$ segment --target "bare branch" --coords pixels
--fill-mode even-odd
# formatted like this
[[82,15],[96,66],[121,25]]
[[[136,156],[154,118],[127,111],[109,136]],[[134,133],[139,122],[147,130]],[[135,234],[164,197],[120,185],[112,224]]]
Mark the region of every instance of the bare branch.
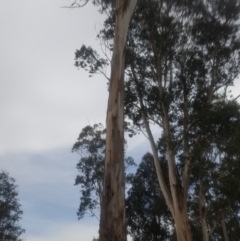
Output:
[[106,75],[107,74],[103,72],[105,71],[100,70],[99,68],[98,70],[100,73],[101,74],[109,81],[110,81],[110,78]]
[[232,102],[236,101],[240,96],[239,94],[238,96],[233,99]]
[[163,175],[161,167],[159,162],[158,153],[157,147],[153,137],[152,132],[149,125],[149,121],[146,119],[148,118],[147,115],[143,101],[142,93],[141,93],[137,76],[134,70],[133,64],[130,65],[133,76],[133,78],[136,88],[137,95],[139,100],[142,114],[142,119],[144,123],[148,138],[150,142],[151,148],[153,153],[154,163],[157,174],[159,184],[164,197],[170,210],[171,210],[172,214],[174,213],[172,196],[171,195],[170,191],[167,186],[163,177]]
[[81,5],[82,4],[77,3],[77,0],[76,0],[69,6],[65,6],[60,8],[70,8],[68,9],[79,8],[84,7],[89,1],[90,0],[86,0],[86,2]]

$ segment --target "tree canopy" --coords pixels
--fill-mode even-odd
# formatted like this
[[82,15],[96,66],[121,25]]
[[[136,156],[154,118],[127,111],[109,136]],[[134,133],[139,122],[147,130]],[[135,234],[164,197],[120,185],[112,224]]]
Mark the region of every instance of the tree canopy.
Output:
[[[226,206],[229,198],[233,193],[224,194],[228,189],[222,181],[225,177],[222,170],[227,169],[234,163],[237,171],[239,160],[237,135],[239,124],[239,106],[235,100],[229,96],[228,90],[240,74],[240,43],[239,28],[240,4],[238,0],[186,1],[179,1],[153,0],[149,1],[139,0],[132,20],[130,24],[127,40],[125,68],[125,101],[124,105],[125,119],[128,123],[127,127],[131,135],[140,130],[144,132],[150,142],[159,185],[163,196],[168,206],[175,224],[177,239],[183,241],[192,241],[196,230],[200,232],[204,241],[208,241],[211,237],[216,240],[227,239],[227,228],[233,219],[237,230],[237,217],[228,218],[231,213],[239,213],[239,203],[235,197],[230,206],[232,211],[225,211],[219,206],[220,202]],[[114,35],[115,19],[110,15],[98,36],[105,42],[107,47],[111,50]],[[152,123],[159,127],[162,133],[157,143],[153,137]],[[163,159],[167,159],[168,173],[167,182],[164,177],[161,163]],[[100,71],[106,63],[104,58],[99,60],[94,71]],[[83,55],[76,55],[76,61],[89,60]],[[229,182],[238,190],[237,182],[230,178]],[[217,229],[222,228],[223,236]]]
[[18,222],[22,217],[23,212],[22,212],[20,203],[19,202],[18,195],[17,186],[14,179],[10,177],[8,173],[4,171],[1,171],[0,174],[0,240],[22,241],[20,237],[23,232],[25,232],[25,230],[20,227]]

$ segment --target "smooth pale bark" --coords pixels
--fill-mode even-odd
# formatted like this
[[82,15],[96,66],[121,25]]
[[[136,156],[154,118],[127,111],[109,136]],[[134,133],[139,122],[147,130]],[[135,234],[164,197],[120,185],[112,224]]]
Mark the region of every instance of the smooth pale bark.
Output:
[[105,162],[104,179],[101,210],[100,223],[100,241],[126,241],[126,236],[125,201],[124,178],[124,134],[123,130],[124,120],[124,81],[125,49],[128,27],[137,2],[137,0],[116,0],[116,10],[114,46],[111,67],[110,89],[108,103],[106,124],[107,128],[106,141],[106,151]]
[[182,186],[182,183],[178,175],[176,168],[175,159],[175,155],[171,149],[167,151],[168,156],[169,176],[170,187],[173,200],[174,213],[173,217],[174,219],[176,232],[178,241],[193,241],[192,227],[188,216],[187,206],[187,202],[186,197],[184,193],[188,187],[184,186]]
[[[143,121],[151,146],[159,184],[161,188],[164,197],[171,211],[175,224],[176,233],[178,241],[193,241],[193,236],[191,223],[189,219],[187,207],[187,201],[191,169],[188,135],[189,129],[191,125],[188,122],[189,117],[188,116],[188,97],[186,83],[183,83],[184,87],[183,94],[184,92],[183,123],[184,132],[183,135],[183,142],[185,163],[183,172],[181,178],[178,172],[175,159],[177,147],[175,150],[171,145],[171,137],[169,116],[168,109],[168,103],[165,103],[164,98],[164,94],[166,91],[171,95],[170,91],[165,89],[166,87],[162,80],[162,63],[161,56],[156,46],[156,42],[154,38],[154,34],[149,29],[149,35],[152,46],[155,59],[155,66],[158,78],[159,100],[161,107],[161,114],[164,137],[165,137],[167,146],[167,153],[169,176],[170,189],[168,189],[164,181],[158,158],[158,152],[149,124],[148,118],[143,103],[143,99],[140,90],[136,75],[133,67],[131,68],[136,85],[136,88],[142,114]],[[210,84],[207,88],[207,103],[211,104],[213,99],[214,89],[215,71],[213,66],[212,75],[212,79]],[[208,241],[208,236],[206,218],[205,213],[201,218],[204,241]],[[170,66],[170,74],[169,87],[172,88],[173,79],[172,66]],[[200,136],[196,136],[196,143],[197,144]],[[182,67],[182,76],[184,76],[184,72]]]
[[202,182],[200,179],[200,183],[199,198],[199,211],[201,224],[203,239],[203,241],[209,241],[209,234],[207,226],[207,219],[206,221],[207,215],[207,209],[205,205],[205,197],[202,184]]
[[[173,202],[173,210],[174,210],[172,214],[174,219],[176,232],[178,241],[193,241],[193,236],[191,224],[188,216],[187,203],[188,190],[189,186],[190,170],[190,161],[188,157],[189,156],[185,156],[185,162],[184,171],[182,177],[182,181],[179,175],[176,165],[175,156],[175,151],[171,145],[171,137],[169,116],[164,99],[164,87],[162,84],[162,76],[161,57],[157,51],[153,41],[153,51],[156,58],[156,62],[155,64],[157,72],[158,80],[158,85],[160,100],[162,111],[161,115],[162,117],[163,129],[163,133],[166,140],[167,148],[167,156],[169,173],[169,177],[170,189]],[[186,149],[186,145],[185,132],[183,137],[184,147],[184,155],[188,155],[188,148]],[[186,119],[187,108],[184,114],[184,119]],[[187,124],[184,131],[187,132],[188,124]],[[184,103],[186,107],[187,107],[187,103]]]
[[[164,180],[158,156],[158,151],[148,122],[144,104],[137,77],[134,71],[134,67],[131,68],[136,86],[137,95],[139,100],[140,105],[142,114],[142,117],[146,130],[150,143],[153,155],[155,167],[158,179],[158,181],[164,197],[174,219],[177,237],[177,241],[192,241],[193,239],[192,234],[192,230],[187,211],[187,191],[183,192],[182,183],[179,178],[178,175],[175,163],[175,156],[172,150],[169,147],[167,151],[168,157],[168,163],[171,167],[172,172],[169,172],[169,179],[171,186],[170,190],[168,189],[166,184]],[[188,181],[184,181],[186,188],[188,191]],[[164,127],[168,129],[168,125]],[[184,180],[188,180],[186,176]]]
[[228,232],[227,234],[227,229],[224,217],[223,215],[222,217],[221,223],[222,227],[224,236],[224,240],[227,241],[229,241]]
[[147,134],[151,146],[154,162],[154,164],[158,180],[159,184],[160,187],[164,197],[171,212],[172,214],[173,212],[172,200],[170,192],[167,186],[163,177],[162,170],[159,161],[158,154],[158,150],[151,131],[149,123],[147,119],[147,114],[145,110],[145,106],[144,106],[142,94],[141,94],[139,82],[135,72],[133,66],[131,66],[131,69],[133,76],[134,81],[136,86],[136,90],[140,105],[142,117]]

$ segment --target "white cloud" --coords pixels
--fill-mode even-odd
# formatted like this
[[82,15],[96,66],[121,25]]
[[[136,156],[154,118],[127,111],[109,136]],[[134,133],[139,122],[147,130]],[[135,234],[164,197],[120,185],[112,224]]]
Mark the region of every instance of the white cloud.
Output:
[[[19,186],[20,200],[23,206],[24,211],[22,223],[26,230],[25,239],[31,241],[91,241],[93,237],[98,235],[98,222],[93,219],[85,219],[78,223],[76,214],[79,201],[79,188],[73,186],[74,180],[77,173],[75,166],[79,157],[70,153],[70,149],[77,138],[80,131],[85,125],[100,122],[104,123],[108,96],[106,82],[102,77],[98,76],[91,78],[83,70],[79,71],[74,67],[74,51],[84,44],[99,48],[99,44],[95,40],[96,33],[95,26],[105,18],[99,15],[94,7],[90,3],[85,8],[73,10],[59,8],[72,2],[66,0],[12,1],[2,1],[0,11],[0,31],[1,35],[0,54],[0,157],[1,168],[6,170],[16,179]],[[139,161],[142,156],[149,148],[149,143],[146,144],[146,139],[138,136],[130,140],[128,144],[130,153]],[[239,94],[240,87],[239,82],[234,89],[234,95]]]
[[83,44],[99,47],[99,43],[95,41],[96,33],[95,26],[104,19],[91,4],[81,9],[72,10],[59,8],[70,3],[69,1],[50,1],[44,0],[31,2],[24,0],[20,2],[7,1],[2,4],[0,11],[1,51],[0,62],[1,69],[0,74],[0,113],[1,117],[0,124],[0,153],[12,151],[33,151],[46,150],[72,143],[76,138],[80,130],[89,123],[104,122],[107,102],[107,91],[106,80],[99,76],[90,79],[84,70],[78,71],[74,66],[74,51]]

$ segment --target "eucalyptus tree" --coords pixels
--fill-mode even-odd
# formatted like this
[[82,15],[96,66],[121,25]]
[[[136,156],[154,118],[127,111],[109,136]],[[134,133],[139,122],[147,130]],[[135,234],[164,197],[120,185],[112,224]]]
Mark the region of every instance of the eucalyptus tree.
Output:
[[[205,137],[200,140],[194,151],[194,156],[198,157],[193,164],[192,171],[193,174],[191,182],[191,187],[192,193],[190,203],[193,217],[195,218],[199,215],[200,220],[202,224],[202,228],[203,240],[229,240],[228,236],[231,236],[230,240],[234,240],[239,234],[240,228],[238,219],[239,211],[239,193],[235,191],[239,189],[240,182],[235,177],[240,175],[239,162],[239,148],[235,148],[240,144],[239,134],[240,120],[240,109],[239,104],[234,101],[221,101],[213,106],[207,111],[205,116],[201,116],[201,130],[205,133]],[[195,203],[196,207],[192,207]]]
[[[125,73],[127,77],[125,83],[125,114],[130,120],[134,128],[144,130],[150,142],[159,184],[174,221],[178,241],[193,240],[192,226],[187,204],[188,198],[192,164],[199,158],[195,153],[195,149],[203,140],[210,145],[210,139],[207,132],[202,129],[202,116],[206,118],[209,110],[226,97],[228,87],[232,85],[239,73],[239,64],[240,58],[239,53],[240,45],[238,33],[239,29],[239,14],[240,10],[239,1],[235,0],[230,1],[224,0],[202,1],[178,1],[152,0],[147,2],[142,0],[138,2],[135,15],[131,22],[127,43]],[[159,126],[163,132],[159,142],[163,148],[159,155],[166,157],[168,165],[168,175],[169,187],[164,179],[161,164],[158,157],[159,151],[151,129],[151,122]],[[110,17],[105,23],[104,28],[99,34],[106,41],[113,39],[115,22]],[[206,223],[203,219],[201,223],[203,236],[208,238]],[[103,62],[94,71],[100,70],[103,66]],[[82,56],[76,56],[78,61],[83,61]],[[198,210],[203,210],[203,205]]]
[[87,126],[83,128],[77,140],[73,146],[72,152],[76,152],[80,155],[80,159],[77,165],[77,168],[79,173],[75,180],[75,185],[80,185],[81,189],[80,205],[77,214],[79,219],[83,218],[86,212],[89,211],[91,216],[94,216],[98,218],[98,213],[95,212],[100,208],[102,201],[103,173],[104,169],[104,154],[106,146],[106,142],[105,138],[106,134],[106,131],[102,124],[99,123],[92,126]]
[[[239,74],[239,46],[238,31],[239,1],[218,1],[204,2],[196,1],[190,8],[169,2],[154,1],[148,6],[142,2],[142,14],[137,14],[136,25],[141,27],[138,31],[132,32],[131,48],[130,53],[133,57],[127,70],[129,78],[126,94],[130,101],[126,97],[126,107],[129,117],[140,127],[144,127],[150,140],[160,186],[166,201],[174,218],[178,240],[193,240],[191,226],[187,205],[191,169],[191,165],[198,157],[193,155],[195,147],[203,139],[207,140],[207,133],[203,133],[200,127],[199,116],[205,116],[206,111],[216,104],[224,95],[227,88]],[[168,163],[170,190],[167,186],[163,178],[161,167],[158,163],[158,151],[150,127],[150,120],[163,129],[162,142],[165,146]],[[196,9],[201,10],[196,13]]]
[[116,0],[114,9],[115,19],[114,41],[112,57],[108,105],[107,110],[106,126],[107,130],[106,135],[106,150],[104,174],[104,179],[101,211],[100,224],[100,241],[126,241],[127,237],[126,229],[125,206],[124,170],[124,78],[125,56],[126,39],[129,25],[137,0]]
[[[111,70],[109,94],[106,123],[107,128],[106,137],[106,150],[104,174],[104,179],[102,199],[100,223],[100,240],[103,241],[119,240],[123,241],[127,239],[126,232],[125,208],[124,199],[125,201],[124,179],[124,133],[123,129],[124,125],[124,78],[125,56],[126,39],[129,25],[131,19],[137,2],[137,0],[117,0],[113,1],[107,0],[93,0],[93,4],[99,4],[102,6],[102,10],[106,10],[110,4],[112,8],[112,13],[115,19],[114,32],[113,50],[111,64]],[[75,1],[72,6],[81,6]],[[85,4],[89,1],[90,0],[86,0]]]
[[240,152],[239,148],[240,142],[240,105],[233,101],[222,103],[220,107],[217,108],[218,113],[212,122],[217,123],[215,130],[214,141],[216,144],[215,150],[217,150],[217,167],[212,180],[212,190],[215,198],[211,204],[212,210],[218,220],[221,220],[219,227],[218,227],[223,235],[225,241],[238,239],[240,232],[240,224],[239,220],[240,212],[240,193],[239,195],[240,185],[239,179],[240,171],[240,166],[239,162],[240,158]]

